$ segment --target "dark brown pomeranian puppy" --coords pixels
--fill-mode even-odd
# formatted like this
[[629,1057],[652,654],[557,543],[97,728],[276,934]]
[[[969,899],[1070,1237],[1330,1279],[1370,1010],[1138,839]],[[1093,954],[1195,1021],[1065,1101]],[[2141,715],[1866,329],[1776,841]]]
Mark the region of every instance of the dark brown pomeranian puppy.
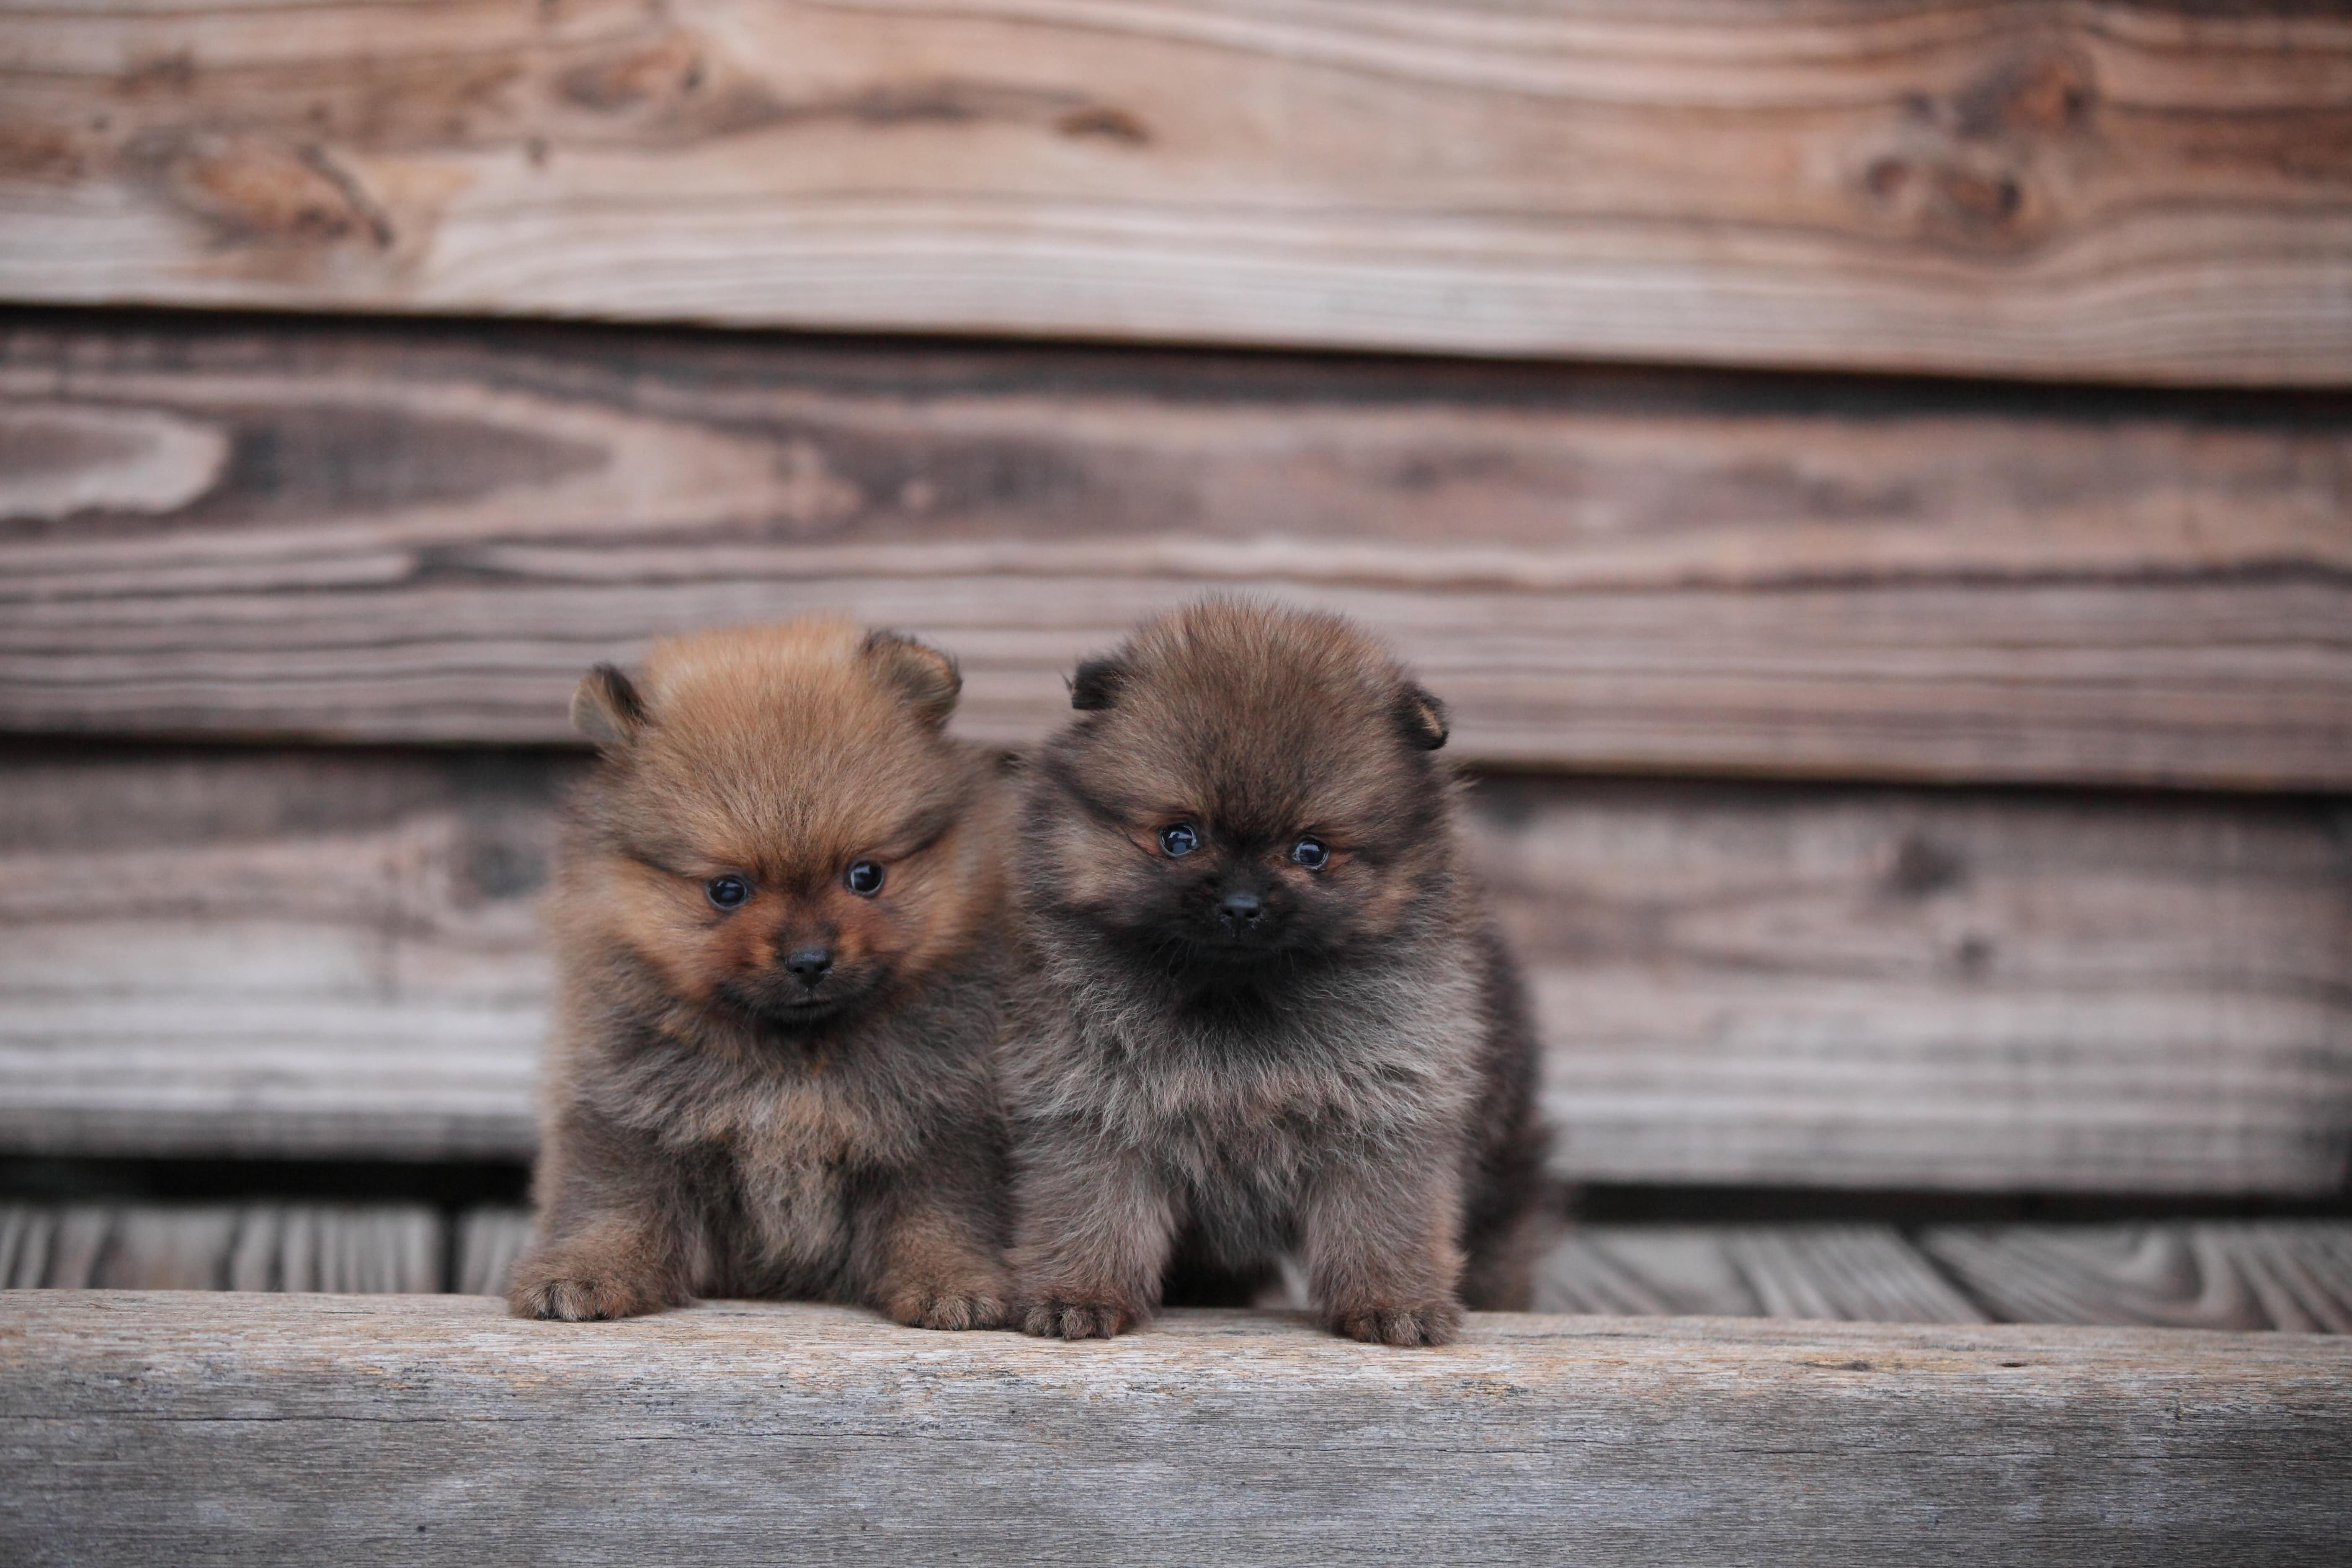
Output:
[[572,716],[604,754],[572,802],[551,910],[560,991],[545,1080],[534,1247],[516,1267],[509,1300],[516,1315],[580,1321],[650,1312],[707,1294],[786,1296],[867,1304],[907,1324],[961,1330],[1002,1324],[1011,1299],[1003,1268],[1003,1132],[988,1060],[997,1019],[1008,805],[998,756],[942,734],[961,682],[945,656],[901,637],[815,617],[782,626],[700,634],[656,645],[636,681],[601,666],[578,689]]
[[1462,1308],[1524,1309],[1543,1215],[1543,1134],[1533,1108],[1535,1054],[1518,984],[1465,869],[1453,823],[1456,786],[1431,754],[1447,738],[1443,709],[1376,644],[1339,618],[1213,600],[1148,624],[1116,653],[1078,668],[1072,704],[1085,712],[1038,755],[1023,807],[1020,947],[999,1054],[1014,1138],[1015,1270],[1027,1332],[1076,1338],[1116,1334],[1162,1300],[1244,1302],[1295,1252],[1329,1326],[1356,1339],[1402,1345],[1443,1343],[1455,1333]]

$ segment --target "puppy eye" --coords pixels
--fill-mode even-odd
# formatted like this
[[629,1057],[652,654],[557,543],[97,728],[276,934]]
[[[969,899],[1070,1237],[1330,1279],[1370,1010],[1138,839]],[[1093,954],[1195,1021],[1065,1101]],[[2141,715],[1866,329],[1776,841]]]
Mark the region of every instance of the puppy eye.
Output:
[[750,897],[751,889],[747,881],[738,876],[727,875],[712,879],[706,885],[706,894],[711,903],[720,910],[730,910],[741,906]]
[[845,876],[845,883],[851,891],[862,897],[871,897],[878,893],[884,884],[885,875],[883,868],[876,862],[861,860],[849,865]]
[[1159,841],[1163,853],[1172,858],[1188,855],[1198,847],[1199,837],[1196,829],[1191,824],[1180,823],[1162,827],[1160,831]]
[[1311,836],[1304,836],[1292,847],[1290,858],[1295,863],[1311,870],[1321,869],[1328,860],[1328,848],[1318,839]]

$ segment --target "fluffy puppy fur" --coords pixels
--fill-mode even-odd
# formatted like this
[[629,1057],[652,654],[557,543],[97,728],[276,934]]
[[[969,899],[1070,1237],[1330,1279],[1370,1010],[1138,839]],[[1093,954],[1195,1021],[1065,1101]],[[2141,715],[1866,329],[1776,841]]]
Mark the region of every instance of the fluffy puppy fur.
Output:
[[603,756],[571,802],[551,912],[560,987],[545,1085],[534,1247],[516,1267],[509,1300],[517,1316],[569,1320],[616,1318],[679,1305],[695,1294],[778,1295],[868,1304],[907,1324],[960,1330],[1001,1324],[1011,1299],[1003,1268],[1003,1133],[988,1059],[996,1025],[1007,797],[998,755],[943,735],[961,682],[946,656],[901,637],[818,617],[787,625],[684,637],[656,646],[637,680],[600,666],[579,687],[572,715]]
[[1213,600],[1150,623],[1113,655],[1081,666],[1072,687],[1076,719],[1037,758],[1022,807],[1019,942],[999,1059],[1014,1139],[1015,1270],[1027,1332],[1074,1338],[1116,1334],[1163,1300],[1244,1301],[1297,1254],[1317,1306],[1337,1332],[1392,1345],[1441,1344],[1455,1333],[1462,1308],[1525,1308],[1542,1215],[1542,1132],[1533,1108],[1535,1052],[1517,980],[1465,870],[1453,822],[1456,787],[1432,754],[1447,735],[1442,707],[1363,634],[1334,616]]

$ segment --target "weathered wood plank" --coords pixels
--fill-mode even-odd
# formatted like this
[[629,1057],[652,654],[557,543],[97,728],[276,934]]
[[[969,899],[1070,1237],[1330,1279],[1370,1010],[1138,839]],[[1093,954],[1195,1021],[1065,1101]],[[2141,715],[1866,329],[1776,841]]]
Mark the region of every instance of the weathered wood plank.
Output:
[[1770,1561],[1874,1564],[2062,1556],[2074,1563],[2334,1563],[2351,1521],[2352,1342],[2154,1331],[1475,1317],[1463,1344],[1433,1352],[1368,1352],[1286,1316],[1188,1311],[1113,1342],[1048,1344],[1009,1334],[927,1335],[845,1310],[721,1305],[609,1326],[523,1324],[480,1298],[364,1299],[57,1294],[0,1298],[0,1426],[10,1457],[0,1540],[17,1562],[241,1562],[326,1554],[473,1563],[520,1552],[593,1563],[680,1558],[848,1563],[1465,1563]]
[[1561,1169],[1592,1179],[1998,1189],[2338,1192],[2352,1163],[2351,846],[2332,809],[1993,795],[1549,784],[1496,777],[1475,795],[1475,861],[1529,976],[1547,1043],[1545,1106],[1562,1130]]
[[0,1205],[0,1288],[230,1290],[352,1293],[436,1292],[443,1289],[443,1221],[424,1205],[271,1203],[187,1205],[85,1203],[56,1205],[27,1204]]
[[460,1219],[456,1269],[450,1289],[461,1294],[503,1297],[512,1266],[528,1245],[531,1226],[531,1213],[524,1209],[484,1206],[467,1211]]
[[[1545,1107],[1560,1129],[1557,1168],[1572,1179],[2042,1190],[2320,1193],[2339,1191],[2352,1161],[2352,888],[2340,822],[2326,804],[1490,779],[1474,790],[1470,843],[1498,916],[1528,964],[1546,1046]],[[61,1152],[527,1153],[546,977],[531,906],[549,853],[549,802],[572,759],[552,755],[16,751],[0,754],[0,1148]]]
[[2117,1226],[1937,1227],[1923,1233],[1919,1244],[2004,1320],[2045,1322],[2140,1323],[2163,1326],[2352,1333],[2352,1227],[2334,1223],[2274,1221],[2263,1223],[2150,1224]]
[[1546,1262],[1537,1304],[1548,1310],[1838,1319],[1870,1321],[2009,1321],[2352,1334],[2352,1225],[2340,1221],[2167,1221],[2129,1225],[1934,1226],[1909,1242],[1891,1226],[1591,1226],[1571,1232]]
[[303,735],[347,740],[566,741],[566,697],[583,667],[681,628],[835,607],[935,636],[965,661],[964,731],[1005,742],[1034,739],[1065,712],[1064,673],[1139,616],[1210,588],[1270,593],[1355,613],[1396,643],[1453,705],[1461,755],[1520,766],[1927,779],[2352,788],[2352,401],[1998,395],[1980,389],[1384,363],[792,346],[598,332],[247,331],[19,330],[0,349],[0,726],[22,731]]
[[1544,1265],[1535,1303],[1539,1310],[1636,1314],[1692,1314],[1924,1323],[1988,1321],[1986,1311],[1944,1279],[1892,1226],[1801,1225],[1727,1226],[1600,1226],[1579,1227],[1561,1239]]
[[119,2],[14,10],[0,24],[0,295],[27,300],[483,311],[1580,355],[2227,383],[2342,383],[2351,378],[2352,32],[2329,6],[2131,4],[1698,0],[1683,5],[1402,0],[1369,10],[1308,0],[1171,5],[1139,1],[602,0],[556,5],[447,0],[247,6]]
[[[1912,1323],[2017,1322],[2352,1333],[2352,1223],[2159,1221],[2129,1226],[1986,1226],[1930,1227],[1920,1242],[1947,1275],[1891,1225],[1581,1225],[1563,1234],[1540,1268],[1535,1307],[1538,1312],[1647,1316],[1690,1315]],[[446,1279],[442,1267],[445,1223],[421,1205],[82,1203],[0,1203],[0,1289],[98,1289],[503,1295],[508,1272],[530,1238],[530,1211],[499,1205],[470,1208],[457,1218]]]
[[0,765],[0,1144],[47,1152],[516,1155],[531,1146],[531,1088],[548,984],[531,896],[544,879],[552,792],[569,759],[173,752],[131,757],[103,752]]

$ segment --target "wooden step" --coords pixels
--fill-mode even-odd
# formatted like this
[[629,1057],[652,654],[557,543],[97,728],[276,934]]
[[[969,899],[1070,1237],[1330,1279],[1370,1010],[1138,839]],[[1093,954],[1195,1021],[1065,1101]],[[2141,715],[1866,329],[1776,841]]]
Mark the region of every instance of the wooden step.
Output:
[[1415,662],[1454,711],[1452,755],[1520,767],[1918,780],[2352,788],[2352,521],[2338,479],[2352,464],[2352,399],[2118,398],[1951,386],[1357,362],[721,342],[688,335],[147,324],[135,330],[22,330],[1,336],[0,729],[82,733],[571,743],[567,698],[589,662],[635,658],[656,634],[833,607],[935,637],[964,661],[963,733],[1021,743],[1066,718],[1066,671],[1146,615],[1211,589],[1265,594],[1354,613]]
[[1578,1227],[1560,1241],[1546,1262],[1537,1304],[1546,1310],[1919,1322],[1997,1321],[2352,1333],[2352,1222],[2340,1220],[2165,1221],[2119,1225],[1934,1226],[1909,1233],[1886,1225],[1599,1225]]
[[[1555,1168],[1574,1180],[2036,1191],[2326,1194],[2341,1189],[2352,1154],[2352,1011],[2340,984],[2352,935],[2347,841],[2329,804],[1490,779],[1472,792],[1471,846],[1497,914],[1528,967],[1546,1047],[1544,1103],[1559,1129]],[[17,1152],[528,1157],[547,973],[532,902],[547,874],[552,797],[574,760],[539,753],[222,752],[124,747],[84,751],[0,749],[0,1150]]]
[[532,1216],[528,1209],[485,1206],[467,1211],[459,1222],[454,1276],[447,1288],[459,1295],[504,1296],[512,1266],[529,1246]]
[[[422,1205],[267,1202],[197,1205],[86,1202],[68,1205],[0,1204],[0,1288],[173,1289],[350,1293],[430,1293],[444,1289],[445,1229],[439,1213]],[[466,1233],[468,1245],[483,1249],[493,1233],[477,1226]]]
[[1355,1345],[1287,1315],[1184,1310],[1112,1342],[1046,1343],[1010,1333],[926,1334],[847,1310],[727,1303],[614,1325],[519,1322],[482,1300],[47,1292],[0,1296],[0,1428],[10,1454],[0,1552],[15,1562],[556,1559],[583,1563],[731,1560],[1015,1563],[1454,1563],[1770,1562],[2333,1563],[2352,1523],[2352,1340],[2146,1330],[1476,1316],[1458,1346],[1413,1352]]
[[1799,1225],[1795,1226],[1593,1226],[1572,1230],[1555,1247],[1543,1269],[1536,1305],[1541,1310],[1649,1315],[1680,1314],[1932,1323],[1986,1321],[1991,1315],[1948,1282],[1894,1226],[1880,1225]]
[[[2352,1220],[1933,1227],[1914,1236],[1885,1224],[1593,1225],[1569,1229],[1541,1268],[1535,1305],[1539,1312],[1935,1323],[1999,1321],[2352,1333]],[[0,1289],[121,1289],[503,1295],[509,1270],[529,1240],[529,1211],[490,1205],[468,1209],[446,1226],[438,1212],[416,1206],[264,1203],[197,1205],[0,1203]]]
[[90,0],[10,11],[0,24],[0,295],[19,300],[669,318],[747,323],[1575,355],[2189,382],[2341,384],[2352,378],[2351,206],[2352,37],[2336,7],[2272,0],[2222,6],[1843,0],[1617,0],[1160,3],[668,0],[668,4],[279,3],[262,7]]
[[1941,1227],[1926,1231],[1918,1244],[1954,1280],[2008,1321],[2119,1323],[2352,1333],[2352,1226],[2303,1222],[2074,1226]]

